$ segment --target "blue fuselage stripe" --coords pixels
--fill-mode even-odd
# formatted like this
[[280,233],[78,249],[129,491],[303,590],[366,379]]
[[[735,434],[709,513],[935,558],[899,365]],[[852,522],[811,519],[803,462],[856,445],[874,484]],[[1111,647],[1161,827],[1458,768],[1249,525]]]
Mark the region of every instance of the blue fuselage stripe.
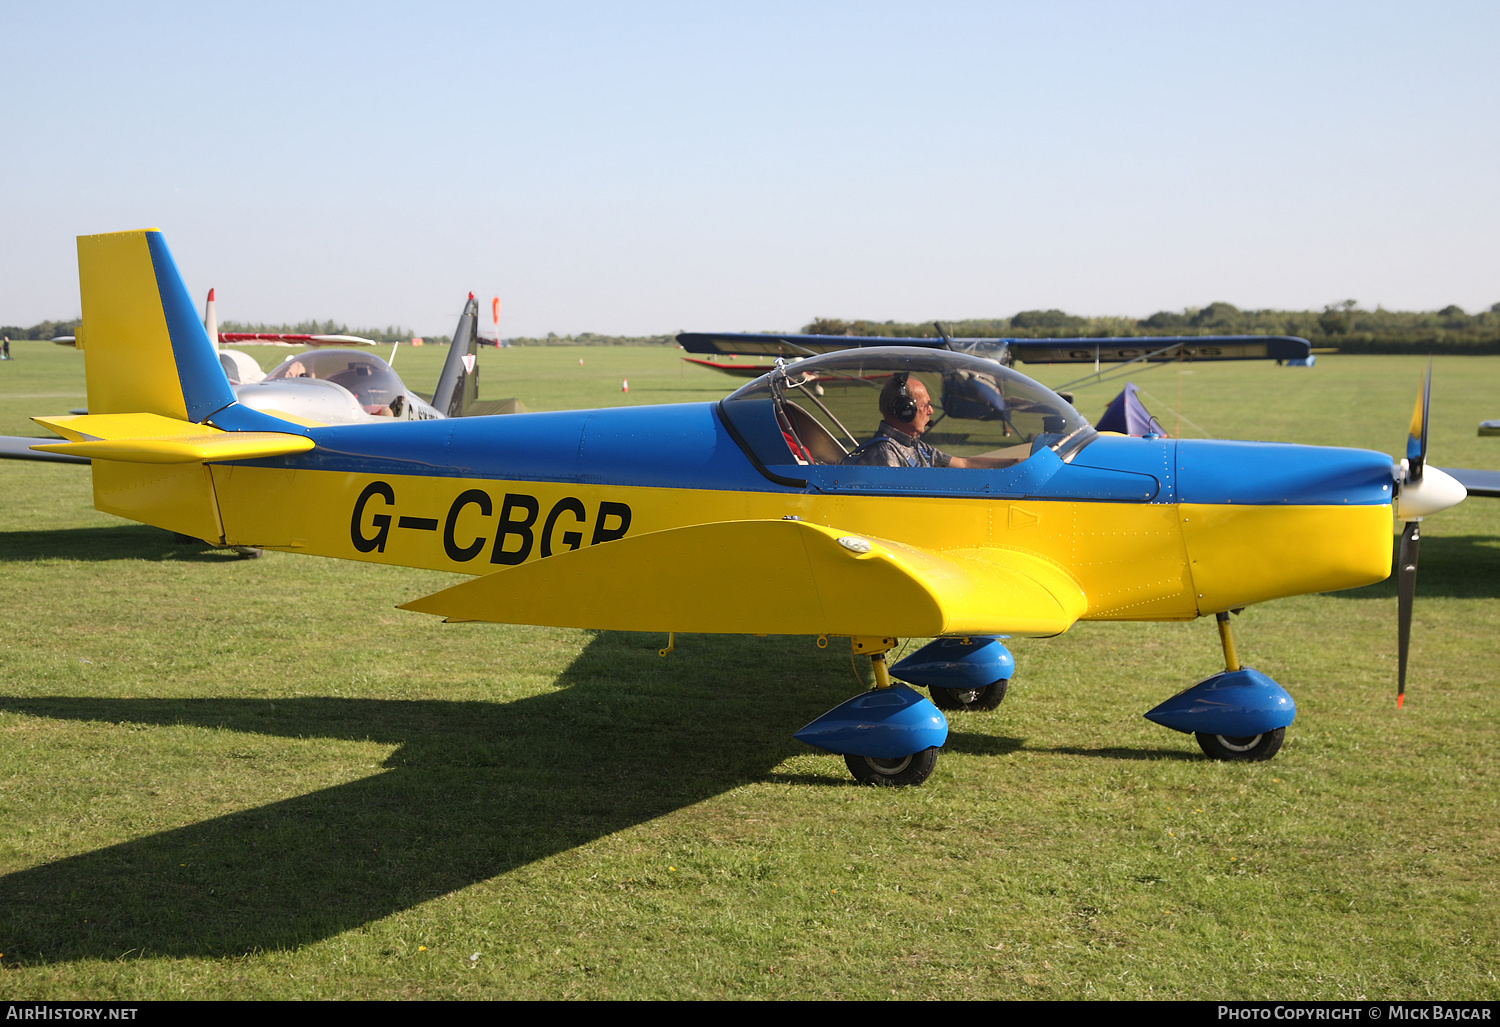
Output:
[[[950,495],[1113,502],[1267,505],[1376,505],[1391,502],[1391,458],[1372,451],[1264,443],[1099,437],[1065,464],[1045,448],[1018,466],[1001,470],[816,466],[771,468],[808,478],[807,490],[774,482],[759,472],[720,422],[716,403],[699,403],[324,427],[298,430],[318,443],[311,452],[246,464],[356,473],[753,492],[820,492],[853,494]],[[214,417],[216,425],[231,430],[287,430],[286,422],[236,405]]]

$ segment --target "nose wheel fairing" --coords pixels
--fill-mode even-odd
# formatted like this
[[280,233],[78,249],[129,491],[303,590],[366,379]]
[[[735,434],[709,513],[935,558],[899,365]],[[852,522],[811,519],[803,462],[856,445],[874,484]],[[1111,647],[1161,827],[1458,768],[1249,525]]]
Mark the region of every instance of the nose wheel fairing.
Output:
[[1295,701],[1280,685],[1259,671],[1246,667],[1212,675],[1155,707],[1143,715],[1149,720],[1178,732],[1241,738],[1257,736],[1289,726],[1296,715]]
[[938,638],[891,666],[892,676],[915,685],[964,691],[983,689],[998,681],[1008,680],[1014,675],[1014,658],[996,636],[973,636],[966,638]]
[[945,744],[948,732],[947,719],[929,700],[904,684],[864,692],[844,702],[812,721],[794,734],[798,740],[831,753],[884,760],[900,760]]

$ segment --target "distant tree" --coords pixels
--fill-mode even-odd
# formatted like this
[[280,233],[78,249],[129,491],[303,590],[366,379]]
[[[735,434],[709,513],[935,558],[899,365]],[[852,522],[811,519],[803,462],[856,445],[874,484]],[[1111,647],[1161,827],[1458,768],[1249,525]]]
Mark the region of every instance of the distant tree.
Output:
[[1185,313],[1159,311],[1140,322],[1141,326],[1165,334],[1179,333],[1188,329],[1191,325],[1190,317]]
[[1442,319],[1442,327],[1447,330],[1454,331],[1461,331],[1469,327],[1470,319],[1469,315],[1459,306],[1451,304],[1438,312],[1438,316]]
[[1086,319],[1055,309],[1043,310],[1021,311],[1011,318],[1012,329],[1042,336],[1068,336],[1081,334],[1087,327]]
[[850,330],[850,324],[840,319],[817,317],[802,329],[804,334],[829,335],[848,335],[853,334]]
[[1316,322],[1326,335],[1348,335],[1353,324],[1353,315],[1358,303],[1352,298],[1338,303],[1326,305],[1323,313]]
[[1221,334],[1233,334],[1241,328],[1241,311],[1230,303],[1216,301],[1201,309],[1189,320],[1194,328],[1202,329]]

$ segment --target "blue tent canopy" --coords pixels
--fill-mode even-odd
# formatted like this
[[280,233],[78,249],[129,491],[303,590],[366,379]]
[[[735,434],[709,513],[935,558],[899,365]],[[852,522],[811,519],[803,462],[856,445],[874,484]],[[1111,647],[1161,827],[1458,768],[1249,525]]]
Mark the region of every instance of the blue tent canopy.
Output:
[[1127,382],[1122,392],[1113,399],[1095,426],[1098,431],[1108,431],[1134,436],[1144,436],[1150,434],[1164,437],[1168,434],[1143,405],[1137,395],[1137,390],[1133,383]]

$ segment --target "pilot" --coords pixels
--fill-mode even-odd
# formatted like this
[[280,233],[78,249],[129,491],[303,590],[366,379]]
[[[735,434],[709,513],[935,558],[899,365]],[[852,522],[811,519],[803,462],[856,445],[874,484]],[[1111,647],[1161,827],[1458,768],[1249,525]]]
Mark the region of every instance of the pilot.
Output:
[[879,409],[883,419],[874,436],[849,453],[841,462],[846,465],[910,467],[1001,468],[1014,465],[1018,460],[987,457],[956,457],[941,451],[921,440],[933,413],[929,393],[920,379],[914,378],[906,371],[899,371],[887,380],[880,393]]

